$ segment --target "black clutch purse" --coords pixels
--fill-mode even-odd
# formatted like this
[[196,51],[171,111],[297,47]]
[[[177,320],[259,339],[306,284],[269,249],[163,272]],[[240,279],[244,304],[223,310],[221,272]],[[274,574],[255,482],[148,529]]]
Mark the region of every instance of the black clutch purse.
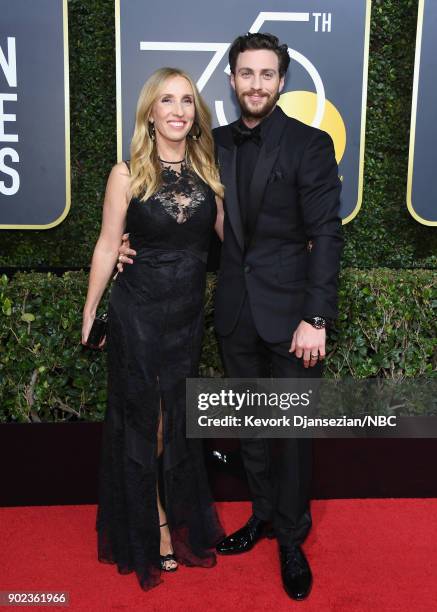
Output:
[[[87,340],[85,346],[94,349],[98,349],[105,336],[106,336],[107,330],[108,313],[106,312],[99,316],[96,316],[94,320]],[[112,283],[116,280],[118,276],[118,272],[116,272],[112,279],[111,286],[112,288]]]
[[97,349],[99,348],[99,346],[106,334],[107,328],[107,323],[108,317],[107,313],[103,313],[102,315],[98,317],[96,316],[87,339],[86,346],[90,348]]

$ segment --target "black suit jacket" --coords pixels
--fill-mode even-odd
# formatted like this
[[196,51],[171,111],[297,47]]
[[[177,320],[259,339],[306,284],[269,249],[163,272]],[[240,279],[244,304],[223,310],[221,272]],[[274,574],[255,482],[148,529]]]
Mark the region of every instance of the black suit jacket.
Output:
[[[213,131],[221,178],[225,188],[225,213],[224,232],[215,302],[215,325],[219,335],[228,335],[234,329],[246,290],[258,333],[267,342],[276,343],[290,340],[293,332],[303,317],[322,316],[333,320],[337,315],[337,289],[340,258],[343,242],[339,212],[339,197],[341,188],[332,140],[327,133],[286,116],[280,108],[276,107],[266,138],[262,144],[250,187],[249,235],[244,237],[237,192],[236,165],[237,148],[233,141],[231,125],[217,128]],[[312,248],[307,247],[312,240]]]

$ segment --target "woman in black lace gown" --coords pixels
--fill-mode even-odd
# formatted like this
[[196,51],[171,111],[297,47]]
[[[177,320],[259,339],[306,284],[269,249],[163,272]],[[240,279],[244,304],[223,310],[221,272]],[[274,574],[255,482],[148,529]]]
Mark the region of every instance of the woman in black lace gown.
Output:
[[178,69],[160,69],[145,83],[138,102],[135,130],[131,146],[131,161],[117,164],[110,175],[106,192],[101,233],[94,252],[84,316],[82,341],[86,343],[98,304],[116,262],[121,235],[129,231],[131,247],[137,252],[135,263],[118,276],[111,287],[107,343],[108,353],[108,405],[104,425],[97,523],[99,561],[117,564],[120,574],[135,571],[143,590],[159,584],[161,571],[175,571],[178,562],[191,566],[211,567],[216,563],[212,548],[224,535],[209,491],[200,441],[185,438],[185,378],[197,376],[201,347],[207,250],[213,227],[221,236],[223,217],[221,198],[223,191],[214,162],[209,113],[190,78]]

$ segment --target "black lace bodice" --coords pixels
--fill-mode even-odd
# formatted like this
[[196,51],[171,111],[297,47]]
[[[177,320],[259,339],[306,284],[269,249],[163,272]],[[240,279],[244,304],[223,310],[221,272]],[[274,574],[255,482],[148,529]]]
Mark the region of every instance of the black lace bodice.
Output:
[[188,250],[204,254],[208,251],[210,237],[216,219],[216,206],[214,194],[210,187],[203,182],[185,162],[174,164],[162,162],[162,186],[147,201],[143,202],[138,198],[133,198],[128,206],[126,232],[130,232],[130,242],[133,249],[140,253],[144,249],[177,250]]

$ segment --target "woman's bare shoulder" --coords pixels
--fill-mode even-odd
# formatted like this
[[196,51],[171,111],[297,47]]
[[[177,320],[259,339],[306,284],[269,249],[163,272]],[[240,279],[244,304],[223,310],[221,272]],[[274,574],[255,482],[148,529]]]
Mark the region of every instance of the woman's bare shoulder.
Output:
[[117,163],[113,166],[110,174],[116,176],[118,176],[129,179],[130,175],[128,167],[125,161],[122,161]]

